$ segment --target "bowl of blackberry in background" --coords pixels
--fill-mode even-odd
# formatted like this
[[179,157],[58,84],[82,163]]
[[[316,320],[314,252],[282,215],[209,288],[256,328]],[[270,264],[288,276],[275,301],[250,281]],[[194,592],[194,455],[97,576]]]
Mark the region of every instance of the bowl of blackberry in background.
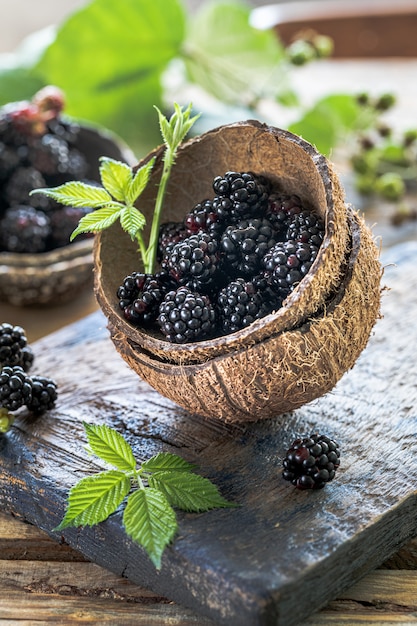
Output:
[[[154,276],[143,275],[136,247],[117,224],[94,237],[95,293],[109,323],[110,335],[118,352],[136,373],[162,394],[190,412],[230,422],[255,421],[282,415],[328,392],[353,365],[367,343],[380,311],[381,275],[378,250],[370,229],[345,199],[343,189],[330,161],[303,139],[287,131],[251,120],[222,126],[185,142],[179,149],[166,193],[159,242],[159,266]],[[150,224],[162,167],[163,146],[150,153],[137,167],[156,157],[149,184],[140,198],[140,207]]]
[[58,88],[49,85],[36,93],[31,100],[10,103],[0,108],[0,300],[18,306],[61,304],[75,297],[93,284],[92,238],[84,237],[70,244],[70,235],[87,210],[74,207],[62,207],[49,198],[29,194],[33,189],[62,184],[70,180],[99,181],[98,161],[102,155],[134,164],[134,159],[128,148],[107,130],[79,123],[64,115],[64,96]]

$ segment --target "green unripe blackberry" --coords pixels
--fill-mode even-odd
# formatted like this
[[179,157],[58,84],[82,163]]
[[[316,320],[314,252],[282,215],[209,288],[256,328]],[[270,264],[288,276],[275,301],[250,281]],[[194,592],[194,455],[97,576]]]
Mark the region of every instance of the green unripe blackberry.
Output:
[[312,61],[316,56],[316,52],[314,46],[308,41],[302,39],[298,39],[289,45],[286,49],[286,53],[289,60],[293,65],[297,66],[301,66],[306,64]]
[[334,479],[336,471],[340,464],[340,452],[338,444],[335,441],[324,435],[313,434],[309,437],[301,438],[296,439],[287,451],[282,463],[283,467],[282,477],[301,490],[312,489],[321,489],[329,482]]
[[6,433],[10,428],[14,421],[14,416],[5,408],[1,407],[0,410],[0,435]]

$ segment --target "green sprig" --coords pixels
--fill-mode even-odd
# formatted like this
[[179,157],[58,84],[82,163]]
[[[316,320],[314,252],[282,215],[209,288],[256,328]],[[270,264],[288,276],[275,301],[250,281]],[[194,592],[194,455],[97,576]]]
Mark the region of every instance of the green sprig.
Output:
[[173,540],[178,528],[174,507],[190,512],[201,512],[216,508],[236,507],[221,495],[216,486],[207,479],[194,473],[195,466],[178,456],[170,453],[160,452],[138,466],[131,447],[120,433],[105,425],[94,425],[83,423],[88,443],[87,450],[117,469],[109,469],[81,479],[69,492],[66,512],[61,522],[54,530],[60,531],[68,527],[93,526],[105,520],[120,507],[126,499],[126,504],[123,515],[123,523],[126,533],[137,543],[143,547],[157,569],[161,568],[161,560],[165,547]]
[[155,157],[151,158],[134,173],[127,164],[107,157],[101,157],[99,170],[101,183],[101,187],[76,181],[72,181],[53,188],[34,189],[31,194],[41,193],[64,205],[95,209],[83,217],[71,235],[70,242],[80,234],[101,232],[119,221],[122,228],[138,246],[145,273],[153,273],[156,263],[159,229],[166,189],[179,147],[199,116],[191,117],[192,104],[185,109],[174,102],[174,112],[168,120],[157,107],[160,128],[165,147],[163,158],[163,169],[158,187],[148,243],[143,240],[143,230],[146,224],[146,217],[135,205],[148,184],[155,161]]

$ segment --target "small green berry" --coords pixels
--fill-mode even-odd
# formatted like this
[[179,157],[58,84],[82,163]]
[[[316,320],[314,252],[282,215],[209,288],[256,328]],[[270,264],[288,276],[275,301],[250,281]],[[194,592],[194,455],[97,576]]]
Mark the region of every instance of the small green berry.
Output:
[[383,197],[388,200],[393,201],[397,201],[404,195],[405,191],[405,184],[403,180],[399,174],[394,172],[387,172],[378,178],[375,183],[375,190]]
[[301,39],[295,41],[287,47],[286,51],[289,60],[293,65],[297,66],[301,66],[306,64],[316,58],[316,53],[314,47],[308,41]]
[[10,428],[13,423],[14,419],[14,418],[13,414],[9,413],[9,411],[3,407],[1,407],[0,410],[0,434],[3,434],[7,432]]
[[375,105],[375,109],[379,111],[386,111],[394,106],[396,99],[393,93],[387,93],[382,95],[376,100]]
[[322,58],[326,58],[330,57],[333,53],[334,49],[334,44],[333,39],[325,35],[316,35],[312,40],[312,44],[316,52],[316,56],[320,59]]

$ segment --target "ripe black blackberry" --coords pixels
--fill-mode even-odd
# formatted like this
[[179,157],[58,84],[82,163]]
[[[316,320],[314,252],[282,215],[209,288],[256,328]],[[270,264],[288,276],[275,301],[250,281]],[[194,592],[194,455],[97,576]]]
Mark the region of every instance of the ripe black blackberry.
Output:
[[14,411],[31,402],[32,398],[32,383],[31,379],[20,366],[6,366],[2,368],[0,375],[0,406],[12,411]]
[[117,296],[119,300],[119,306],[122,310],[126,319],[135,325],[149,325],[155,322],[159,312],[159,306],[168,291],[176,287],[175,283],[166,271],[161,271],[154,275],[135,272],[125,278],[122,285],[117,289]]
[[234,225],[227,226],[221,238],[221,251],[224,256],[224,260],[223,264],[229,275],[242,276],[254,276],[259,272],[264,255],[277,243],[276,232],[270,221],[265,218],[254,218],[247,220],[240,220]]
[[303,209],[300,197],[294,194],[290,195],[277,192],[272,192],[268,198],[268,204],[265,215],[274,226],[278,234],[280,240],[285,240],[287,238],[287,230],[289,221],[296,215],[302,212]]
[[177,343],[185,343],[197,341],[208,337],[213,333],[216,322],[216,316],[215,311],[208,297],[192,291],[188,288],[183,286],[174,291],[169,291],[159,308],[158,324],[162,332],[170,342]]
[[163,257],[169,253],[174,245],[179,242],[190,236],[183,222],[166,222],[161,224],[159,229],[158,252],[157,256],[159,263]]
[[260,275],[251,280],[246,280],[242,277],[237,278],[220,290],[217,299],[218,324],[223,334],[227,334],[235,332],[249,325],[254,321],[263,317],[272,312],[275,308],[279,308],[281,303],[269,288],[267,282]]
[[0,326],[0,367],[20,365],[21,353],[22,349],[27,346],[27,339],[25,331],[22,327],[13,325],[8,323],[2,323]]
[[28,157],[31,163],[39,172],[45,176],[64,173],[68,170],[69,162],[69,150],[67,142],[65,140],[50,133],[47,133],[42,136],[34,138],[29,142],[29,146]]
[[313,434],[309,437],[301,438],[296,439],[287,451],[283,463],[283,470],[282,475],[285,480],[290,481],[293,485],[302,490],[311,489],[318,489],[322,488],[335,477],[336,471],[340,464],[340,450],[338,444],[330,438],[324,435]]
[[49,207],[48,199],[41,194],[37,194],[33,196],[28,196],[33,189],[46,187],[46,180],[38,170],[32,166],[26,167],[19,167],[15,169],[4,186],[3,192],[5,200],[9,206],[22,205],[29,205],[41,209]]
[[49,218],[44,212],[27,205],[20,205],[9,208],[0,222],[0,249],[11,252],[24,253],[36,253],[45,251],[47,249],[49,237],[51,232]]
[[286,238],[292,240],[314,245],[318,247],[321,245],[324,235],[324,221],[312,211],[302,210],[301,212],[292,216],[291,217],[288,222]]
[[182,241],[174,245],[162,260],[161,267],[166,271],[181,285],[187,286],[193,291],[210,290],[212,284],[219,272],[219,262],[220,256],[218,250],[218,244],[217,240],[207,233],[198,233],[188,237]]
[[184,218],[184,225],[189,235],[195,234],[199,232],[205,232],[218,238],[224,230],[225,224],[213,207],[213,201],[209,199],[205,199],[196,205]]
[[13,171],[16,168],[20,165],[21,159],[18,150],[14,147],[8,145],[0,141],[0,180],[7,180],[10,175]]
[[267,208],[268,198],[271,188],[269,181],[265,177],[249,172],[234,172],[230,171],[221,176],[217,176],[213,181],[213,189],[216,195],[213,201],[213,207],[221,219],[230,222],[237,220],[261,216]]
[[[49,247],[52,249],[65,246],[70,243],[70,236],[79,224],[79,220],[92,211],[91,208],[82,207],[62,206],[48,212],[48,216],[50,221],[50,240]],[[92,237],[92,234],[88,233],[77,236],[81,239]]]
[[269,279],[272,286],[280,293],[284,299],[307,274],[318,253],[318,246],[306,243],[289,240],[283,242],[279,242],[267,252],[262,261],[262,265],[266,271],[265,274]]
[[54,408],[58,396],[57,389],[57,385],[54,380],[43,376],[32,376],[31,378],[32,396],[30,400],[25,403],[28,410],[38,415]]

